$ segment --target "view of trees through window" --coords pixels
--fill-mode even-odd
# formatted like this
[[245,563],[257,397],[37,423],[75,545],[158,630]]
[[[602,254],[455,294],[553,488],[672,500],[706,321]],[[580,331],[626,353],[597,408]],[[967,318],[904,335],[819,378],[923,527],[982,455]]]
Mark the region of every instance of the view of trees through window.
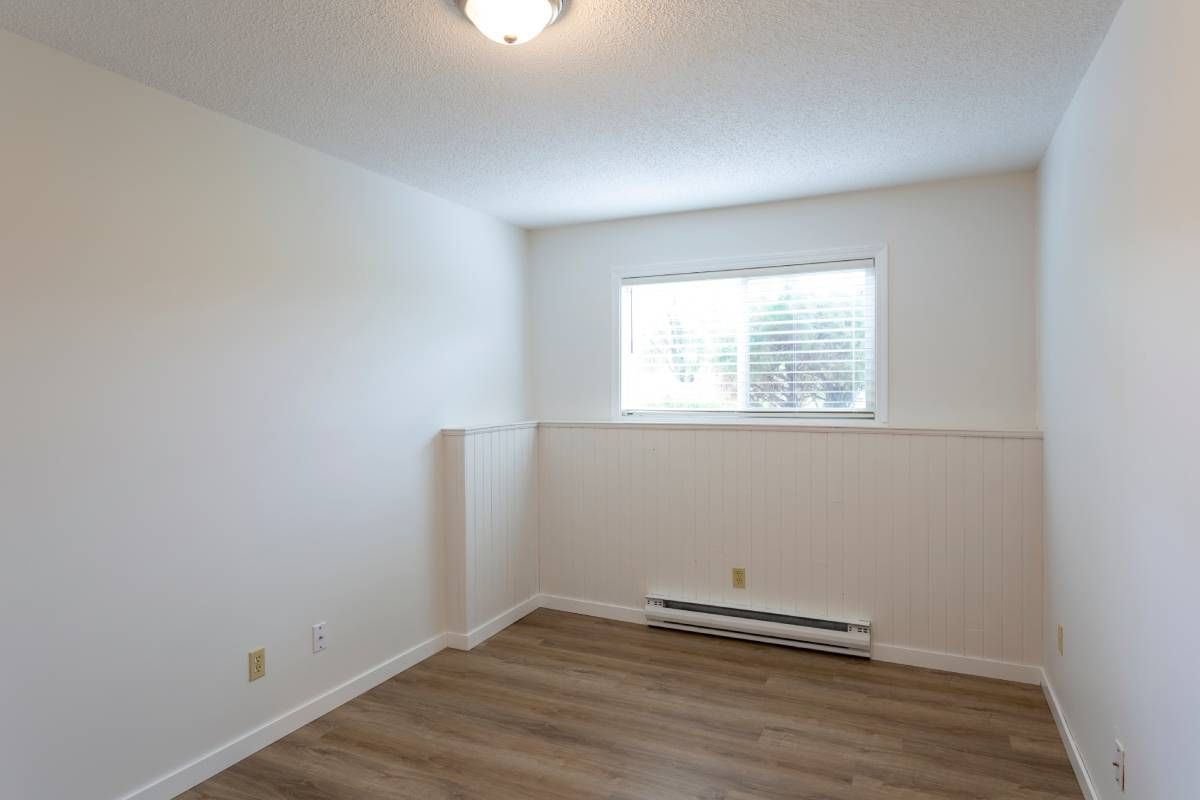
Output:
[[711,277],[697,275],[629,280],[622,288],[621,305],[622,338],[621,377],[623,411],[704,411],[861,413],[875,410],[875,272],[871,261],[858,261],[840,265],[766,270],[748,270]]

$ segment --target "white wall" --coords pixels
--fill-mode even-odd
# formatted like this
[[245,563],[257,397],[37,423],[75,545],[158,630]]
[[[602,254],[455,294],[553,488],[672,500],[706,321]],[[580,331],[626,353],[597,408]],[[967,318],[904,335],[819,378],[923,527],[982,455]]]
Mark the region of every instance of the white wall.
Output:
[[451,646],[467,649],[516,619],[516,611],[539,593],[538,514],[538,432],[536,423],[521,423],[478,429],[443,432],[446,513],[445,517],[446,553],[447,622]]
[[[1042,441],[1037,434],[966,436],[872,430],[659,425],[548,423],[539,430],[540,564],[543,593],[640,611],[646,594],[809,615],[871,619],[876,657],[911,662],[924,652],[945,656],[917,663],[1018,679],[1036,680],[1036,670],[1008,669],[1012,665],[1042,664]],[[731,568],[747,568],[747,589],[732,589]]]
[[[4,795],[30,800],[96,800],[122,795],[444,630],[436,511],[438,431],[447,424],[524,419],[524,235],[519,230],[92,67],[12,35],[0,33],[0,507],[0,603],[4,632],[0,748]],[[268,677],[247,683],[246,651],[267,646]],[[327,620],[330,650],[311,655],[309,625]]]
[[[1042,167],[1041,361],[1047,485],[1047,669],[1101,798],[1155,800],[1196,797],[1200,783],[1200,625],[1196,570],[1200,560],[1200,506],[1195,463],[1200,444],[1195,405],[1200,394],[1200,339],[1195,306],[1200,293],[1200,102],[1200,55],[1194,40],[1200,25],[1200,4],[1192,0],[1126,0],[1058,131]],[[1127,789],[1123,796],[1111,778],[1110,758],[1115,736],[1127,746]],[[1065,624],[1065,657],[1059,657],[1052,640],[1058,623]]]
[[889,246],[890,314],[890,424],[905,427],[1036,429],[1035,317],[1036,183],[1031,172],[778,203],[542,230],[531,234],[532,302],[536,413],[539,419],[597,420],[610,418],[612,355],[611,271],[613,267],[880,244]]

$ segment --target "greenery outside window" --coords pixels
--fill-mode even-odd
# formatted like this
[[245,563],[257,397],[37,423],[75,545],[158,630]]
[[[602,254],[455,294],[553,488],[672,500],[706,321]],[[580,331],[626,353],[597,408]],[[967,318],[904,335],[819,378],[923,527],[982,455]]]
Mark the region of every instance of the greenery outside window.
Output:
[[619,405],[621,415],[722,415],[876,419],[879,411],[880,294],[876,258],[774,266],[621,277],[619,292]]

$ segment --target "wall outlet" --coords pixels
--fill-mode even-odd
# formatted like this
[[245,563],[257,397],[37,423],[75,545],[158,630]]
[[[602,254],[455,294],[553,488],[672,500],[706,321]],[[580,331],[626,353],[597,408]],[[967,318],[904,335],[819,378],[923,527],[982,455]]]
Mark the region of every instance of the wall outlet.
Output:
[[1058,654],[1063,657],[1064,653],[1064,626],[1060,624],[1057,630],[1057,644]]
[[1126,756],[1124,746],[1119,740],[1114,740],[1113,775],[1115,783],[1119,786],[1121,791],[1125,791],[1125,769]]
[[265,655],[265,648],[260,648],[249,653],[249,681],[254,681],[265,676],[266,672]]
[[736,589],[746,589],[746,567],[734,567],[732,570],[732,586]]
[[326,633],[326,622],[320,622],[312,625],[312,652],[317,653],[326,649],[327,644]]

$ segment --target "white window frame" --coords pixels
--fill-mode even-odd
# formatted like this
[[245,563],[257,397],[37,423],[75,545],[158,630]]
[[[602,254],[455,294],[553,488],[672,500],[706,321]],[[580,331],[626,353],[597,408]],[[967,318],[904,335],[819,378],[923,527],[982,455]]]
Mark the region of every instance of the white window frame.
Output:
[[[656,422],[771,425],[810,425],[816,427],[879,427],[887,424],[889,359],[888,350],[888,253],[886,244],[705,260],[613,267],[611,281],[611,419],[616,422]],[[646,278],[738,270],[804,266],[865,259],[873,260],[875,272],[876,312],[875,326],[876,406],[874,419],[843,417],[832,414],[816,417],[810,412],[772,412],[769,417],[748,412],[682,412],[621,414],[621,295],[623,281],[633,278]]]

